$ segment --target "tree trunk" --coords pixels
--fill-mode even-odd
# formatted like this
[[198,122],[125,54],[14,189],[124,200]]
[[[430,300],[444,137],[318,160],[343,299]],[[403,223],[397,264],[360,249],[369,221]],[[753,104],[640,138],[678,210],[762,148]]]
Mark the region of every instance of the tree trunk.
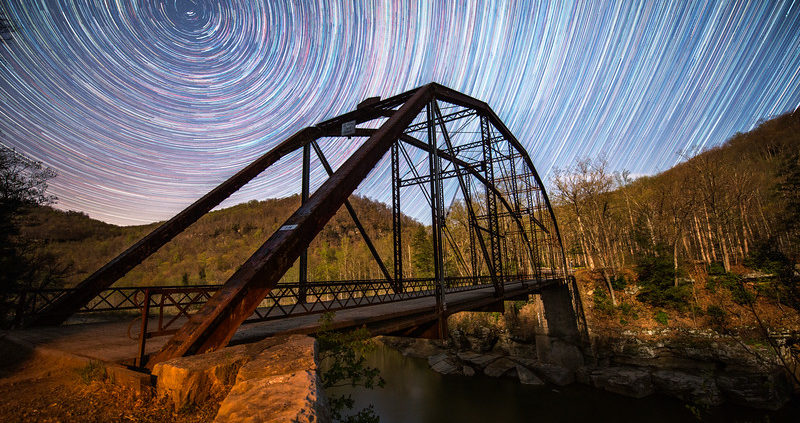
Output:
[[695,230],[696,236],[698,241],[698,245],[701,253],[701,258],[705,263],[709,264],[711,261],[710,257],[706,248],[705,241],[703,238],[700,228],[700,224],[697,218],[697,214],[694,214],[694,224],[693,226]]
[[707,230],[707,235],[711,252],[711,256],[714,262],[718,260],[716,252],[711,225],[707,210],[705,205],[703,206]]
[[727,244],[725,235],[721,231],[718,227],[718,235],[721,245],[723,252],[722,251],[723,257],[723,266],[726,272],[730,272],[731,268],[731,264],[730,262],[728,244]]
[[601,272],[604,279],[606,283],[608,291],[609,291],[611,300],[613,306],[616,307],[617,303],[616,302],[615,295],[612,283],[607,271],[608,270],[604,267],[603,267]]
[[678,243],[677,238],[673,243],[673,253],[674,275],[674,285],[677,289],[678,285]]

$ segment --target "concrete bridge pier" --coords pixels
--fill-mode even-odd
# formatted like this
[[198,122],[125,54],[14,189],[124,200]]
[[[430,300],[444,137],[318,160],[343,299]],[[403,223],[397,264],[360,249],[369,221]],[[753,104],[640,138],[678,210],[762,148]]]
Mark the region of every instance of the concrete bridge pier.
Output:
[[574,309],[570,291],[567,284],[558,284],[542,288],[539,294],[533,295],[538,321],[535,336],[537,355],[540,361],[555,364],[569,369],[574,370],[584,365],[584,358],[581,347],[582,340],[576,311]]

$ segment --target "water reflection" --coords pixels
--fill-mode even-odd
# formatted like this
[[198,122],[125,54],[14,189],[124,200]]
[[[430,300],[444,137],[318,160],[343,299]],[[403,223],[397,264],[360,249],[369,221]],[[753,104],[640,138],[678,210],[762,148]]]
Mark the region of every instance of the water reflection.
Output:
[[[415,422],[579,422],[585,421],[602,422],[685,422],[698,421],[691,408],[671,397],[653,396],[637,400],[597,390],[576,384],[565,388],[540,388],[523,385],[512,379],[499,379],[482,376],[443,376],[430,370],[425,359],[405,357],[394,349],[380,345],[369,357],[369,366],[378,367],[387,383],[385,388],[370,390],[356,388],[351,390],[358,410],[373,403],[382,423]],[[768,412],[727,405],[708,410],[697,409],[704,422],[742,422],[771,421],[800,422],[800,407],[795,403],[778,412]],[[348,390],[338,389],[332,393],[342,393]]]

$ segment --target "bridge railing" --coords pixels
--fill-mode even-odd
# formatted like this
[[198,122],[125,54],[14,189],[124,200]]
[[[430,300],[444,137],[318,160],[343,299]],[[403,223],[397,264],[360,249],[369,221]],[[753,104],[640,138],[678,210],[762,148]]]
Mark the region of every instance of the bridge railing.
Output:
[[[310,282],[302,285],[296,282],[278,284],[264,299],[248,322],[272,320],[290,315],[311,314],[375,304],[399,301],[433,295],[435,281],[431,278],[404,278],[402,292],[395,292],[391,284],[385,279],[342,281]],[[104,290],[79,310],[72,322],[84,322],[87,316],[109,314],[133,315],[140,314],[146,302],[158,309],[159,318],[181,316],[196,309],[207,301],[223,285],[213,284],[209,285],[161,285],[145,287],[114,287]],[[16,327],[27,318],[38,315],[56,300],[74,291],[72,288],[26,289],[13,295],[11,302],[15,304],[12,317]],[[471,276],[467,277],[449,277],[444,279],[445,292],[449,293],[477,289],[491,285],[491,278],[487,276]],[[535,279],[533,275],[509,275],[501,278],[501,283]],[[299,301],[301,290],[305,295],[305,301]]]
[[[179,326],[212,297],[222,284],[181,286],[167,285],[144,287],[115,287],[104,290],[95,298],[81,308],[71,322],[80,323],[90,320],[87,316],[112,314],[126,316],[137,315],[128,327],[128,337],[139,341],[139,355],[137,363],[142,363],[147,339],[174,334]],[[296,282],[279,284],[267,294],[253,314],[245,323],[263,322],[293,316],[308,315],[433,296],[435,292],[435,278],[411,278],[403,279],[403,291],[396,292],[392,284],[385,279],[371,280],[309,282],[302,284]],[[69,288],[33,289],[19,292],[15,295],[16,309],[14,313],[14,320],[17,326],[27,318],[39,314],[55,301],[74,290]],[[491,276],[470,276],[466,277],[449,277],[444,279],[444,293],[453,293],[485,288],[493,286]],[[499,277],[501,283],[534,281],[537,276],[517,274]],[[131,333],[139,321],[138,334]],[[300,301],[301,291],[305,301]]]

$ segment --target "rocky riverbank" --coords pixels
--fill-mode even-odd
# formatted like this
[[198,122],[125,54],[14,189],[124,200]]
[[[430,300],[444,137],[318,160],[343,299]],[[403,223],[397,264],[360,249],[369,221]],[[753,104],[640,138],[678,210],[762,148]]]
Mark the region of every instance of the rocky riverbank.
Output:
[[538,359],[535,341],[515,337],[508,332],[485,328],[468,334],[457,330],[451,330],[451,335],[447,342],[385,337],[381,341],[407,355],[427,358],[430,367],[441,374],[471,376],[479,373],[492,377],[514,377],[524,384],[563,386],[575,383],[580,383],[626,396],[640,398],[657,393],[669,395],[691,404],[702,406],[714,406],[729,402],[756,408],[775,410],[786,404],[792,397],[791,382],[775,356],[766,346],[744,343],[736,338],[724,336],[710,330],[647,330],[639,332],[624,332],[614,336],[593,336],[590,348],[584,349],[584,366],[573,369],[543,362]]

